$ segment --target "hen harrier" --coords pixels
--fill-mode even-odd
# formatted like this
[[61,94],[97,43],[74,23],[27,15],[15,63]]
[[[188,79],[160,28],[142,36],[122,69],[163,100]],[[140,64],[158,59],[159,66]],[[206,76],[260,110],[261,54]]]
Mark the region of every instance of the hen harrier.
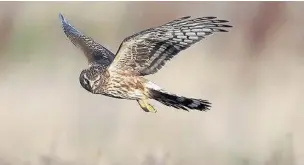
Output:
[[111,97],[122,99],[136,100],[144,111],[149,112],[157,112],[148,102],[148,99],[153,99],[158,101],[165,105],[184,110],[189,111],[189,109],[203,111],[209,110],[211,103],[206,100],[183,97],[168,92],[147,79],[144,76],[155,73],[164,66],[165,62],[171,59],[181,51],[186,49],[207,36],[217,32],[228,32],[223,28],[228,28],[233,26],[223,24],[229,22],[226,20],[220,20],[215,17],[203,17],[192,19],[188,16],[177,19],[160,26],[148,29],[135,34],[124,39],[115,55],[91,38],[86,36],[70,24],[67,21],[60,13],[59,15],[62,25],[63,31],[73,44],[81,49],[88,59],[89,68],[82,71],[79,78],[80,84],[88,91],[94,94],[100,94]]

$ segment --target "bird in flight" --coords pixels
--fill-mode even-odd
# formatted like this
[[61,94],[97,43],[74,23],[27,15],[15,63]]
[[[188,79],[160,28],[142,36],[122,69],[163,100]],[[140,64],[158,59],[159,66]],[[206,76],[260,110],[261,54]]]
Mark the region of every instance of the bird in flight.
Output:
[[147,100],[153,99],[167,106],[175,107],[176,109],[205,111],[210,109],[211,105],[209,101],[205,100],[185,97],[176,95],[165,90],[143,76],[156,73],[159,70],[171,59],[180,52],[201,40],[207,36],[217,32],[227,32],[226,28],[233,27],[226,24],[228,20],[220,20],[215,17],[201,17],[192,19],[188,16],[180,18],[159,26],[147,29],[132,35],[124,39],[115,55],[110,51],[95,41],[78,30],[65,19],[62,14],[58,14],[65,34],[75,46],[81,49],[87,58],[89,67],[81,72],[79,79],[80,83],[84,89],[94,94],[99,94],[120,99],[136,100],[144,111],[149,112],[156,112],[156,109]]

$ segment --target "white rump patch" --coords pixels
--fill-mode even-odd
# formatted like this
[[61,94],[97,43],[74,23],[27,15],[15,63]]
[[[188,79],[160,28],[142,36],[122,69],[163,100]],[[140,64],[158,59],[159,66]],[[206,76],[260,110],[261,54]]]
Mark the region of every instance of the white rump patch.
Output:
[[146,83],[146,87],[151,89],[158,90],[162,90],[161,87],[160,87],[152,82],[150,81]]

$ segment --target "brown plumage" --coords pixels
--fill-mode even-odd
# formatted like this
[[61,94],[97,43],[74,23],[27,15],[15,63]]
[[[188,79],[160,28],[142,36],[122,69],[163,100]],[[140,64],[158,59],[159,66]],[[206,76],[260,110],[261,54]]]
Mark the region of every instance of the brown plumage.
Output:
[[224,29],[232,26],[225,24],[229,21],[223,20],[219,20],[214,17],[203,17],[192,19],[189,16],[174,20],[163,25],[145,30],[128,37],[124,39],[115,55],[107,49],[96,42],[91,38],[84,35],[67,22],[65,18],[60,14],[63,30],[70,40],[85,53],[89,63],[89,68],[82,71],[79,80],[83,88],[94,94],[100,94],[116,98],[133,100],[137,100],[143,110],[149,112],[157,112],[148,102],[147,99],[154,99],[166,105],[179,109],[188,110],[190,109],[204,111],[210,109],[210,103],[206,100],[183,97],[167,92],[152,82],[142,76],[156,73],[165,63],[171,59],[181,51],[186,49],[201,40],[205,37],[216,32],[228,32]]

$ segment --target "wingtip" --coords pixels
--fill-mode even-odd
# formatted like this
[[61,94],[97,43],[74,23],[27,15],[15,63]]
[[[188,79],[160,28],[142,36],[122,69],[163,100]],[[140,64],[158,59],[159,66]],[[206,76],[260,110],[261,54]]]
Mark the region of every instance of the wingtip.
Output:
[[59,18],[62,23],[67,23],[66,19],[64,17],[60,12],[59,14]]
[[72,25],[68,22],[66,18],[60,13],[58,15],[61,22],[62,27],[64,31],[67,35],[72,35],[70,34],[79,35],[77,36],[84,35]]

